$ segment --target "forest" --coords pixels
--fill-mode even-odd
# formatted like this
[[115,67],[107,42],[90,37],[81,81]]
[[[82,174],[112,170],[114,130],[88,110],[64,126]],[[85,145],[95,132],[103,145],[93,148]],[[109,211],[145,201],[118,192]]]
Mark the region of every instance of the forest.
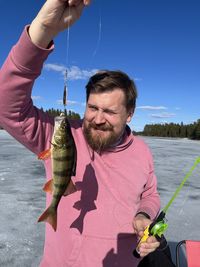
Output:
[[[44,110],[42,107],[40,110],[45,112],[54,117],[57,116],[59,116],[62,112],[63,114],[63,110],[59,109],[55,109],[51,108],[52,109]],[[81,118],[79,114],[70,110],[66,111],[66,109],[64,112],[66,116],[70,119],[79,119]]]
[[[41,107],[40,110],[47,113],[51,116],[56,117],[54,116],[59,116],[62,112],[63,114],[63,110],[59,109],[55,109],[53,108],[45,110]],[[70,110],[66,111],[66,109],[64,112],[66,116],[70,119],[79,119],[81,118],[79,114]],[[1,125],[0,124],[0,130],[4,128]]]
[[[195,140],[200,140],[200,119],[197,120],[197,121],[191,124],[183,124],[183,122],[179,123],[181,124],[175,123],[155,124],[146,124],[143,131],[141,132],[135,132],[134,130],[134,134],[138,135],[149,136],[167,137],[182,138],[187,138]],[[50,115],[56,117],[54,116],[59,116],[63,111],[63,110],[51,108],[52,109],[45,110],[41,108],[42,111],[46,112]],[[79,119],[81,118],[79,114],[70,110],[66,111],[65,112],[65,113],[69,119]],[[2,129],[1,125],[0,129]]]
[[151,136],[168,137],[183,138],[187,138],[195,140],[200,140],[200,119],[197,120],[197,121],[191,124],[183,124],[183,122],[180,123],[182,124],[175,123],[155,124],[149,124],[145,125],[143,132],[137,133],[138,134],[146,136]]

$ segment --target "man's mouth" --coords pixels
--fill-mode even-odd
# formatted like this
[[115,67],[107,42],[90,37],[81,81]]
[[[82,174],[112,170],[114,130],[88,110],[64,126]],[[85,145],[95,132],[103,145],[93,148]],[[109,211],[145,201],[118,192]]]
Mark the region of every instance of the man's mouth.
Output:
[[100,132],[111,131],[113,130],[113,127],[104,125],[100,126],[92,125],[91,126],[92,129]]

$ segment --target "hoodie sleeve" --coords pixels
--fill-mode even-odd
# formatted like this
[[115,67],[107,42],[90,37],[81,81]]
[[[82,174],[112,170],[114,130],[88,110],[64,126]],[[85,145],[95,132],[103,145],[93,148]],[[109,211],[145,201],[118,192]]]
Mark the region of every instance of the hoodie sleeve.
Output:
[[32,89],[35,79],[40,75],[43,64],[49,54],[53,49],[53,43],[49,49],[44,49],[36,46],[32,43],[28,33],[28,25],[23,32],[17,44],[12,48],[7,58],[0,71],[0,124],[7,132],[33,152],[37,154],[49,147],[50,141],[52,135],[54,122],[53,118],[42,112],[34,106],[31,97]]
[[149,172],[146,184],[145,185],[143,193],[141,195],[141,199],[139,208],[137,212],[137,214],[140,213],[145,213],[153,220],[157,215],[159,211],[160,207],[160,197],[157,190],[157,180],[156,176],[154,172],[154,167],[152,155],[148,147],[147,148],[148,162],[149,168],[148,166]]

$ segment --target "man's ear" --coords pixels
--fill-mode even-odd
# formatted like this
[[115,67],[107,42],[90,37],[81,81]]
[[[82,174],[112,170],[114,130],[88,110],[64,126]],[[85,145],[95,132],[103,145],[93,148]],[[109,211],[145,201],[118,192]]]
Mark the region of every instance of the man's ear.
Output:
[[131,120],[133,116],[134,112],[132,111],[131,110],[128,114],[127,121],[128,124]]

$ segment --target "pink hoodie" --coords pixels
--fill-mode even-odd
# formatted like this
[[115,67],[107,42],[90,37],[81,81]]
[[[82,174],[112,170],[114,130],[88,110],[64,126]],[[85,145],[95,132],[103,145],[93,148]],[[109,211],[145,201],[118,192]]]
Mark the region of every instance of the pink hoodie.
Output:
[[[132,256],[132,251],[135,247],[137,237],[133,234],[132,221],[136,213],[140,211],[146,212],[153,219],[158,213],[160,206],[160,202],[157,190],[157,183],[154,171],[152,157],[148,147],[140,138],[133,136],[128,126],[123,144],[100,154],[92,151],[85,140],[82,129],[82,121],[70,121],[72,132],[77,148],[77,164],[76,175],[72,179],[78,191],[66,197],[62,197],[58,209],[58,221],[57,232],[53,231],[51,226],[46,223],[46,233],[44,255],[40,266],[45,267],[98,267],[102,266],[107,267],[132,267],[137,266],[138,260]],[[37,155],[45,149],[49,148],[54,126],[54,120],[46,114],[34,107],[31,98],[31,92],[34,81],[40,74],[44,60],[53,49],[53,44],[50,49],[42,49],[34,45],[28,36],[27,31],[24,31],[19,41],[12,49],[0,72],[0,125],[19,141]],[[47,179],[51,179],[51,160],[45,160],[45,167]],[[47,193],[47,206],[51,200],[51,196]]]

